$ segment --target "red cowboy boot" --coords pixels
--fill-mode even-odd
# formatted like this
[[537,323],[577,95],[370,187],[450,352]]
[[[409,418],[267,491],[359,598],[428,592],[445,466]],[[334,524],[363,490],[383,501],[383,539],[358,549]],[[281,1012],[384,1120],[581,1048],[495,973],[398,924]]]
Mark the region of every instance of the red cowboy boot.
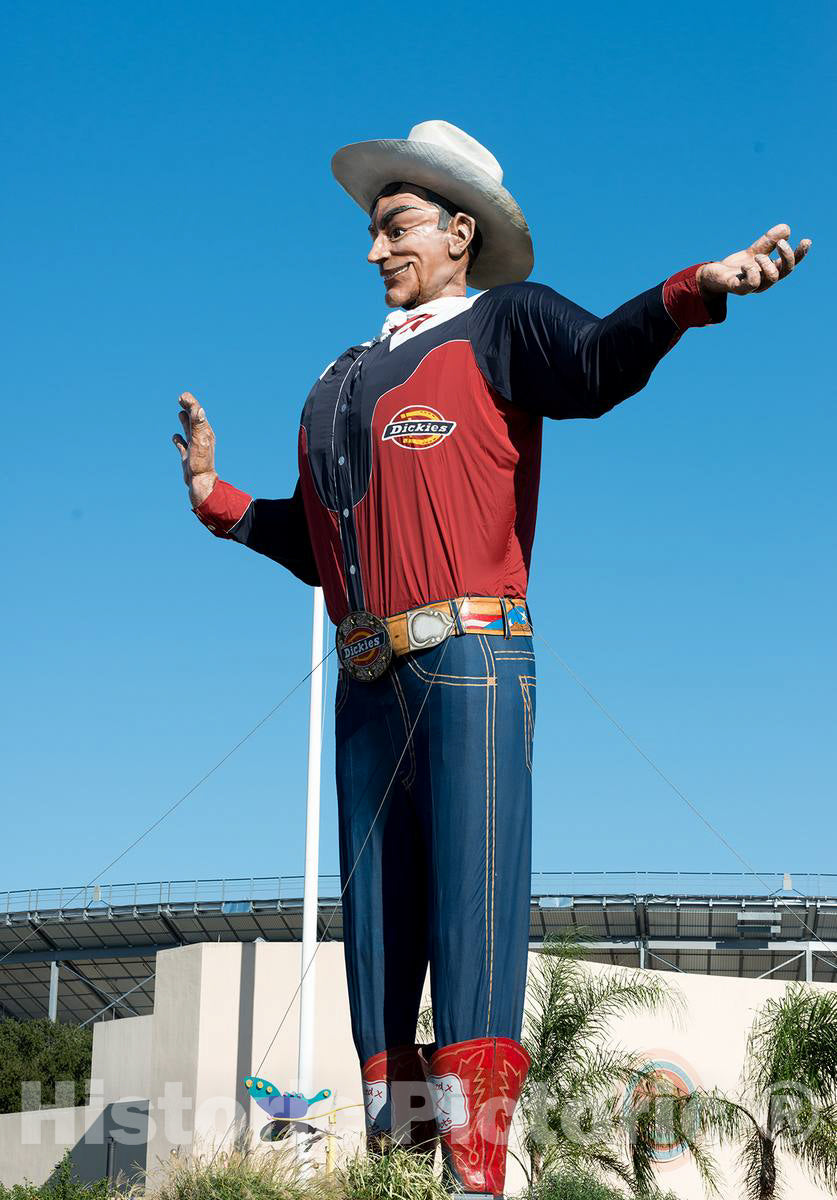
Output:
[[530,1065],[530,1059],[524,1048],[513,1039],[489,1037],[474,1039],[442,1047],[432,1055],[428,1082],[433,1098],[446,1168],[461,1193],[493,1198],[503,1195],[508,1137],[512,1116]]
[[362,1075],[368,1148],[374,1153],[383,1153],[393,1145],[427,1154],[431,1159],[435,1154],[438,1136],[427,1080],[429,1066],[417,1045],[406,1045],[379,1052],[362,1065]]

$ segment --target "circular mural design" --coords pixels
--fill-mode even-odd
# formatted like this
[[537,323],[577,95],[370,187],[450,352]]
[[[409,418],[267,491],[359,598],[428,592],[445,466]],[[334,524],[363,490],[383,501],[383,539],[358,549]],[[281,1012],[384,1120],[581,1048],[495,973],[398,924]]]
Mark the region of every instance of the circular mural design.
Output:
[[[700,1085],[691,1065],[669,1053],[662,1053],[650,1058],[628,1083],[623,1099],[623,1116],[629,1125],[634,1114],[642,1109],[646,1101],[667,1091],[679,1096],[689,1097]],[[670,1141],[662,1139],[653,1141],[653,1157],[659,1163],[674,1163],[688,1152],[688,1146],[682,1141]]]

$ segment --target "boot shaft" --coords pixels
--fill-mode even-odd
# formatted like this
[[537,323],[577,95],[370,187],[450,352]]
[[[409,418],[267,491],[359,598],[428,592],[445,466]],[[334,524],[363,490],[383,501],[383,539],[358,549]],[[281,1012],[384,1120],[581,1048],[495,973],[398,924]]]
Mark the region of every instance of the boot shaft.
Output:
[[509,1038],[479,1038],[442,1047],[432,1055],[428,1080],[447,1169],[456,1187],[469,1196],[501,1196],[504,1188],[508,1139],[512,1117],[530,1065],[530,1058],[521,1044]]
[[384,1152],[391,1144],[424,1151],[432,1157],[435,1153],[437,1138],[434,1110],[427,1083],[429,1066],[417,1044],[385,1049],[363,1063],[361,1071],[366,1115],[367,1145],[375,1152]]

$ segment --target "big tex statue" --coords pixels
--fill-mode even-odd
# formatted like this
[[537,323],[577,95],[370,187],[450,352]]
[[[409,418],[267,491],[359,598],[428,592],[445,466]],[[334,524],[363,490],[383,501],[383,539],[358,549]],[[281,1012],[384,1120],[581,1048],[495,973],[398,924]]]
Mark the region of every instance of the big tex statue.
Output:
[[[337,629],[336,763],[345,953],[353,1032],[364,1085],[368,1141],[379,1151],[394,1139],[427,1153],[440,1137],[449,1180],[459,1195],[496,1197],[503,1194],[508,1126],[530,1064],[521,1039],[530,913],[531,780],[536,674],[527,586],[536,515],[543,418],[597,418],[639,390],[686,329],[724,320],[727,296],[760,293],[791,273],[811,244],[790,248],[788,226],[776,225],[744,251],[678,271],[601,319],[528,277],[535,261],[528,226],[490,151],[444,120],[416,125],[405,140],[378,140],[345,146],[333,156],[332,172],[369,218],[369,262],[381,272],[389,314],[379,335],[343,351],[324,369],[305,402],[299,429],[299,481],[289,499],[255,499],[218,478],[214,463],[214,435],[200,402],[188,392],[180,396],[182,433],[175,435],[194,512],[210,531],[269,556],[309,585],[322,585],[329,615]],[[429,962],[436,1043],[416,1046],[417,1014]]]

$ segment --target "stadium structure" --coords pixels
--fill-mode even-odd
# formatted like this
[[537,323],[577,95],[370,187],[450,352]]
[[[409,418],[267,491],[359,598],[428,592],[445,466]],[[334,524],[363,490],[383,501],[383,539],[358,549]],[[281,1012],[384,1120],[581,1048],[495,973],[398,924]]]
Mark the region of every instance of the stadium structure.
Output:
[[[300,941],[302,936],[303,878],[281,877],[122,884],[0,893],[0,1014],[24,1019],[43,1017],[76,1023],[149,1014],[154,1009],[155,955],[161,950],[205,941]],[[536,873],[532,875],[530,945],[536,951],[550,935],[576,928],[586,939],[585,957],[592,961],[673,972],[837,983],[837,875],[631,872]],[[342,939],[339,878],[319,877],[318,939]]]

